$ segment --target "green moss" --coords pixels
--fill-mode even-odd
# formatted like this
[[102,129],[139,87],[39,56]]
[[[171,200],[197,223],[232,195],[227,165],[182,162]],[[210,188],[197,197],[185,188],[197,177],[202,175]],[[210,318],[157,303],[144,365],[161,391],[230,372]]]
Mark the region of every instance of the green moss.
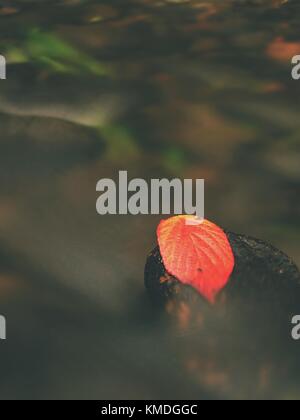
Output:
[[93,74],[97,76],[107,76],[111,75],[111,71],[107,66],[79,50],[53,33],[43,31],[37,28],[26,30],[22,37],[23,41],[16,41],[5,45],[0,42],[1,50],[4,52],[8,62],[13,63],[17,63],[32,62],[45,68],[49,71],[71,74]]
[[162,164],[165,169],[173,174],[177,174],[180,175],[184,170],[188,164],[188,162],[184,152],[182,149],[175,147],[170,147],[163,153],[162,158]]
[[101,133],[107,141],[107,152],[106,156],[108,160],[115,163],[138,159],[140,156],[140,149],[138,143],[128,128],[124,126],[118,125],[112,125],[101,128]]

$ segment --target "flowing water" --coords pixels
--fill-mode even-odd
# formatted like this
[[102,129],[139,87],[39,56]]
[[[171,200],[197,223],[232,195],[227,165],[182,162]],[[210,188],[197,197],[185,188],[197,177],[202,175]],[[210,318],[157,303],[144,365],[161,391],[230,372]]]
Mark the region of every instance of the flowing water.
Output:
[[288,360],[273,360],[255,352],[255,343],[242,334],[244,340],[236,340],[238,326],[230,326],[206,336],[193,329],[173,328],[153,308],[145,296],[143,274],[146,257],[155,244],[155,230],[160,218],[155,216],[99,216],[96,212],[96,182],[102,178],[117,178],[119,170],[128,170],[130,178],[206,178],[206,217],[233,231],[249,234],[271,242],[300,263],[299,238],[299,192],[300,170],[299,137],[300,83],[291,79],[291,57],[300,53],[299,2],[291,0],[81,0],[14,0],[0,1],[0,53],[7,58],[7,80],[0,80],[0,310],[7,320],[7,340],[0,343],[0,398],[265,398],[297,398],[300,391],[297,371],[287,373]]

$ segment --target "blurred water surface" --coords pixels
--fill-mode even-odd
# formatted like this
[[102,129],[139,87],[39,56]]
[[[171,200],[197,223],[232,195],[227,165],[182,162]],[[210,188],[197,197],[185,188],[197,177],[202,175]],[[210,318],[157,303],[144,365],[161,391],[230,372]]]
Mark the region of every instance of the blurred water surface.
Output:
[[291,79],[291,57],[300,53],[299,2],[291,0],[172,0],[46,1],[0,1],[0,51],[8,60],[7,80],[0,82],[0,313],[7,317],[8,341],[0,343],[0,398],[297,398],[300,390],[297,372],[291,372],[286,359],[278,368],[276,355],[270,360],[270,353],[257,354],[254,343],[242,334],[239,322],[218,331],[213,325],[209,334],[177,330],[153,309],[144,293],[143,272],[146,256],[155,244],[155,231],[159,217],[100,216],[96,214],[96,183],[101,178],[117,178],[118,170],[127,169],[130,176],[148,179],[161,177],[206,178],[206,217],[233,231],[250,234],[272,242],[300,263],[299,240],[299,171],[300,83]]

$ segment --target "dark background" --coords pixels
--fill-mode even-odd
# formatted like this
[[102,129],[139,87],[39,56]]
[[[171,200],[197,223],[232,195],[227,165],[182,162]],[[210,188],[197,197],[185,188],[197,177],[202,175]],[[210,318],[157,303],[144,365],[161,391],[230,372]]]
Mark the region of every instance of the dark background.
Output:
[[[0,311],[7,318],[8,340],[0,342],[0,398],[115,398],[298,398],[300,388],[296,371],[277,377],[275,362],[262,356],[250,357],[245,350],[249,343],[234,339],[238,336],[225,326],[218,336],[218,341],[192,341],[197,332],[173,329],[156,315],[144,292],[143,273],[146,257],[155,244],[155,230],[160,218],[151,216],[99,216],[96,212],[96,182],[102,178],[117,178],[118,170],[128,170],[130,178],[206,178],[206,217],[224,227],[272,242],[300,264],[299,241],[299,128],[299,106],[300,83],[291,79],[291,57],[300,53],[299,2],[275,0],[210,0],[28,1],[19,1],[0,1],[0,51],[8,60],[7,81],[0,81]],[[284,371],[286,357],[281,360]]]

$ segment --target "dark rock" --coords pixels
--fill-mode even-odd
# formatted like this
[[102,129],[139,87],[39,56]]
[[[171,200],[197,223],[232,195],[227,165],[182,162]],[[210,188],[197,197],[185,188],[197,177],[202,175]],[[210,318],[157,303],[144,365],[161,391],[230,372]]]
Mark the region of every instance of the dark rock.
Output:
[[0,123],[4,134],[2,136],[0,140],[1,149],[0,162],[0,171],[1,177],[0,186],[8,184],[11,189],[11,183],[18,179],[23,178],[29,175],[34,176],[42,176],[64,171],[78,165],[83,165],[94,161],[104,154],[105,146],[105,140],[96,130],[65,121],[53,118],[29,117],[21,117],[3,114],[0,113]]
[[164,266],[158,245],[150,254],[147,260],[145,270],[145,286],[153,300],[159,303],[163,303],[169,299],[181,300],[181,299],[189,301],[194,300],[203,300],[201,296],[191,287],[187,285],[184,285],[173,276],[167,272]]
[[[242,312],[247,310],[247,315],[251,315],[251,310],[257,316],[259,311],[266,317],[268,311],[274,319],[282,317],[283,311],[285,320],[300,311],[300,274],[298,269],[291,259],[282,252],[266,242],[243,235],[227,232],[228,238],[231,244],[235,258],[235,268],[226,287],[220,293],[217,299],[216,306],[226,307],[230,310],[234,307]],[[196,290],[189,286],[183,284],[167,272],[164,266],[160,252],[157,246],[148,257],[145,269],[145,285],[150,295],[156,302],[163,303],[171,299],[175,301],[184,301],[194,305],[195,303],[203,308],[209,305],[199,294]]]

